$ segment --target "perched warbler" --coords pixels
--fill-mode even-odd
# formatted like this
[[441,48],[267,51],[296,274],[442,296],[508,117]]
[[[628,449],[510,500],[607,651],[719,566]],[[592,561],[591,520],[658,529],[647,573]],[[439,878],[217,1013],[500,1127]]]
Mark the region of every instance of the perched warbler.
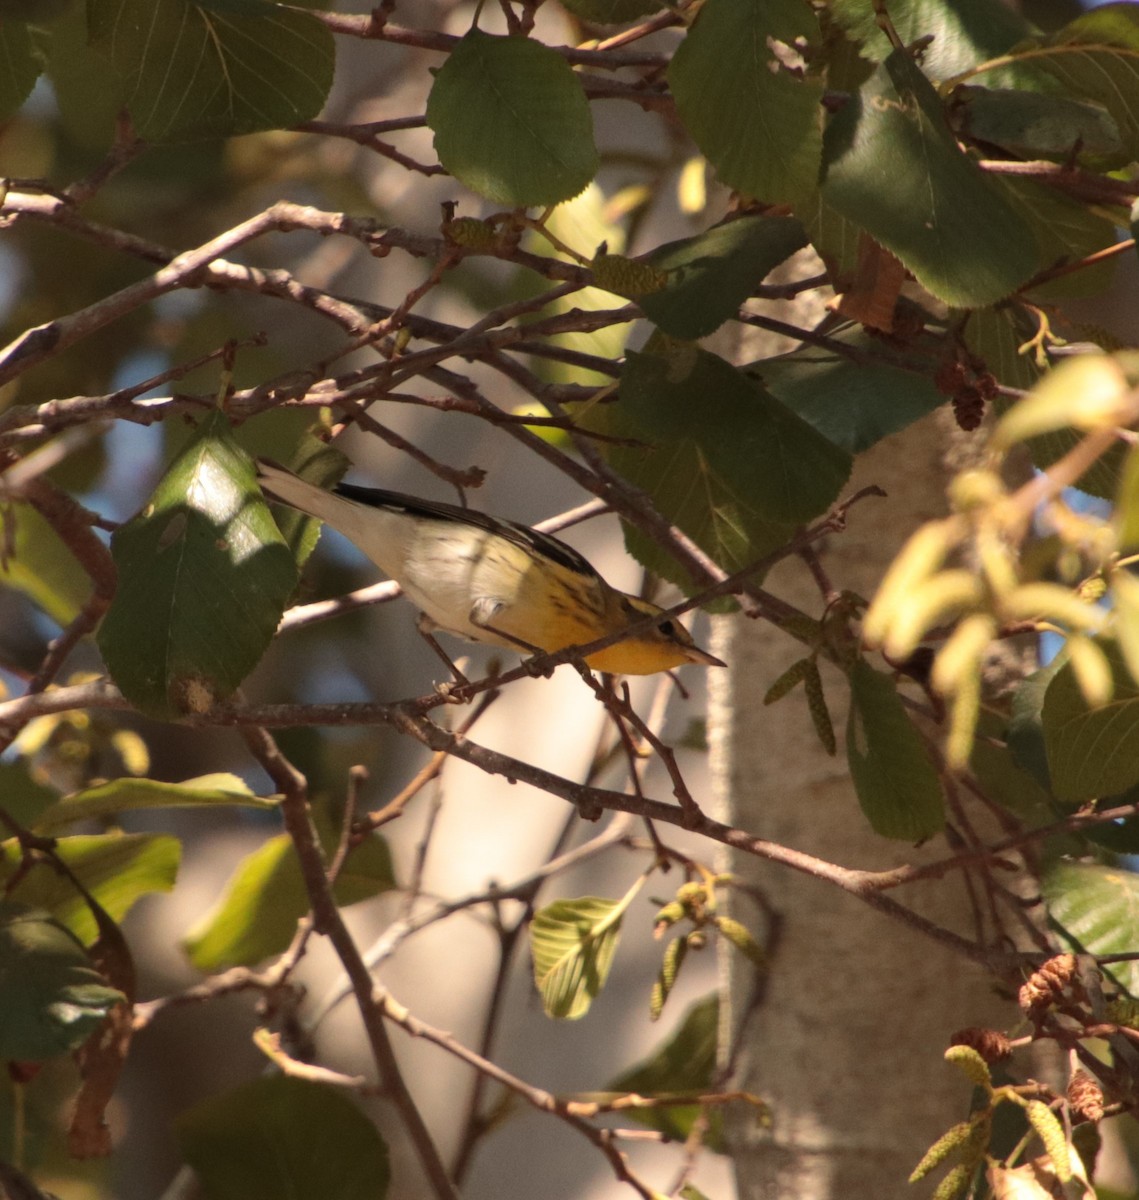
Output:
[[[444,659],[450,661],[430,636],[433,627],[475,642],[493,644],[531,653],[550,652],[588,643],[663,611],[658,606],[612,588],[583,556],[560,540],[525,526],[472,510],[389,491],[342,484],[330,492],[303,480],[273,462],[259,460],[259,482],[266,496],[325,522],[349,538],[400,587],[422,611],[420,629]],[[585,658],[590,667],[618,674],[650,674],[688,663],[723,666],[720,660],[696,646],[687,630],[677,620],[667,618]]]

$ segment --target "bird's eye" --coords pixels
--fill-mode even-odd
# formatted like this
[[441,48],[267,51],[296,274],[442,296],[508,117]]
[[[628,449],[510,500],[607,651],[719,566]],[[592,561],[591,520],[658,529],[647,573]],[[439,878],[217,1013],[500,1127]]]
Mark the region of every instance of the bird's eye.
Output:
[[661,632],[668,638],[674,638],[676,635],[676,628],[673,620],[666,620],[657,625]]

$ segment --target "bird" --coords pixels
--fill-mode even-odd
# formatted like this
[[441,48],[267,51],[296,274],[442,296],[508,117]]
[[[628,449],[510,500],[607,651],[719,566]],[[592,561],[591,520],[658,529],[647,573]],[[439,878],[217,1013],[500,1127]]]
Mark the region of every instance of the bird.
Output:
[[257,459],[258,482],[265,497],[316,518],[345,535],[394,582],[421,612],[419,630],[463,684],[466,680],[431,634],[436,629],[473,642],[506,647],[532,656],[586,644],[659,614],[662,619],[583,659],[587,666],[611,674],[648,675],[692,663],[715,667],[727,664],[697,646],[684,625],[653,603],[613,588],[580,553],[556,538],[526,526],[472,509],[387,490],[342,483],[330,491],[304,480],[271,459]]

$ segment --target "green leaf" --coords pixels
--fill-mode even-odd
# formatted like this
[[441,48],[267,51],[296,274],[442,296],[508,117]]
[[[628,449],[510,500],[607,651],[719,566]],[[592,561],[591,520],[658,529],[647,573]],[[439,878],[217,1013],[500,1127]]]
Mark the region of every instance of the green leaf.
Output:
[[8,552],[0,561],[0,582],[23,592],[58,624],[64,627],[77,615],[91,592],[91,582],[65,544],[46,520],[30,504],[13,503],[0,510],[0,536],[11,539]]
[[426,120],[435,135],[435,148],[442,165],[466,186],[494,202],[521,207],[555,204],[580,194],[598,170],[599,160],[593,138],[592,114],[576,74],[557,52],[529,38],[492,36],[475,29],[467,33],[438,72],[427,103]]
[[[1003,735],[1011,741],[1007,730],[1002,729],[999,721],[991,712],[981,711],[969,766],[989,799],[1015,814],[1029,829],[1050,823],[1062,814],[1046,787],[1042,786],[1034,774],[1020,764],[1008,743],[1004,746],[997,744]],[[1040,757],[1043,758],[1043,738],[1037,721],[1036,727]],[[1044,688],[1040,687],[1039,692],[1042,699]],[[1018,693],[1027,685],[1022,683]]]
[[658,11],[664,7],[664,0],[561,0],[562,7],[582,20],[599,24],[618,24],[630,22]]
[[200,1103],[177,1118],[176,1127],[182,1153],[198,1177],[209,1200],[281,1200],[285,1197],[319,1197],[323,1200],[386,1200],[391,1177],[387,1148],[374,1125],[348,1097],[326,1085],[275,1075],[254,1081]]
[[[644,444],[612,447],[606,453],[617,471],[652,495],[659,510],[688,534],[727,571],[737,570],[783,543],[793,527],[820,514],[835,500],[850,474],[851,458],[777,401],[759,385],[719,357],[691,346],[664,347],[666,353],[629,353],[622,374],[618,404],[602,408],[607,431]],[[646,539],[628,536],[630,548],[657,572],[686,586],[688,582],[677,565]]]
[[859,328],[830,334],[853,349],[857,358],[809,345],[789,354],[750,364],[744,370],[759,377],[773,395],[835,445],[852,454],[859,454],[886,436],[899,431],[947,402],[928,377],[881,362],[861,359],[862,352],[880,356],[884,348],[881,339],[872,339]]
[[1049,37],[1017,48],[1018,52],[1061,84],[1066,95],[1091,100],[1103,106],[1113,119],[1131,158],[1139,157],[1139,14],[1132,3],[1118,3],[1104,6],[1079,17]]
[[530,926],[530,941],[535,980],[548,1016],[563,1019],[577,1019],[584,1016],[607,980],[619,938],[621,920],[625,907],[622,901],[596,897],[582,897],[551,903],[535,913]]
[[[980,0],[890,0],[888,9],[890,20],[902,42],[907,45],[932,34],[932,41],[922,54],[922,65],[934,79],[947,79],[983,62],[1001,55],[1032,34],[1033,28],[1022,16],[1007,5]],[[832,0],[827,9],[836,20],[860,45],[861,54],[877,63],[886,60],[894,49],[877,23],[873,6],[864,0]]]
[[147,141],[170,142],[229,136],[287,127],[319,115],[332,84],[336,53],[331,33],[313,16],[282,5],[253,0],[240,4],[211,0],[88,0],[89,28],[92,45],[110,59],[120,102],[129,108],[136,132]]
[[26,759],[21,758],[13,761],[0,761],[0,794],[5,812],[26,827],[30,827],[43,811],[55,803],[58,797],[58,792],[34,779],[29,771],[29,765]]
[[118,591],[98,633],[98,643],[111,676],[129,701],[142,712],[164,719],[206,710],[231,694],[258,661],[271,640],[297,578],[297,568],[256,485],[253,464],[235,442],[223,414],[212,414],[165,474],[147,507],[113,535],[112,550],[119,572]]
[[35,822],[35,831],[41,834],[52,833],[80,820],[101,819],[131,811],[154,808],[218,806],[223,805],[273,809],[277,807],[277,799],[258,797],[237,775],[218,773],[175,784],[140,778],[124,777],[68,795],[39,815]]
[[1054,792],[1062,801],[1080,801],[1122,792],[1139,782],[1139,688],[1129,674],[1114,643],[1106,642],[1101,644],[1110,662],[1115,683],[1115,699],[1100,708],[1088,709],[1071,666],[1067,663],[1057,673],[1047,689],[1042,715],[1049,769]]
[[0,18],[0,63],[4,63],[0,75],[0,118],[6,118],[18,110],[31,92],[43,68],[43,55],[27,25],[18,20]]
[[[946,123],[936,91],[904,50],[893,53],[849,102],[830,121],[824,135],[823,195],[828,204],[895,254],[927,290],[950,305],[981,307],[1004,297],[1029,278],[1040,265],[1035,239],[1000,187],[984,175],[959,148]],[[882,203],[882,180],[889,179],[890,203]]]
[[798,0],[707,0],[669,64],[668,78],[680,117],[691,136],[725,185],[768,202],[802,203],[816,193],[821,150],[820,125],[822,82],[807,76],[795,62],[803,46],[810,52],[820,41],[819,27],[809,7]]
[[1103,105],[1035,91],[973,87],[955,88],[953,116],[957,128],[972,140],[988,145],[997,145],[1016,157],[1031,160],[1043,159],[1069,161],[1072,155],[1123,158],[1120,134],[1115,122]]
[[[713,993],[690,1005],[670,1035],[646,1058],[607,1083],[606,1091],[621,1094],[632,1093],[648,1097],[699,1094],[712,1086],[716,1068],[719,1012],[718,995]],[[661,1132],[677,1142],[684,1142],[701,1112],[700,1105],[679,1105],[647,1109],[633,1108],[623,1111],[623,1117]],[[722,1119],[719,1109],[708,1111],[709,1127],[704,1143],[722,1153]]]
[[[346,455],[307,432],[302,438],[288,465],[293,472],[306,481],[329,489],[340,480],[350,465]],[[299,568],[305,564],[317,545],[321,530],[320,521],[288,506],[278,505],[275,509],[275,520]]]
[[1021,353],[1021,349],[1036,331],[1029,326],[1022,311],[1015,307],[1005,306],[998,308],[982,308],[970,312],[965,321],[963,332],[965,342],[970,351],[982,360],[998,382],[1009,387],[1028,390],[1041,378],[1047,368],[1039,366],[1031,352]]
[[[1040,882],[1051,920],[1076,952],[1097,955],[1108,955],[1131,952],[1139,942],[1139,876],[1120,867],[1083,863],[1061,862],[1051,868]],[[1139,962],[1109,964],[1103,967],[1132,996],[1139,990]]]
[[[201,971],[213,971],[236,965],[253,965],[286,949],[295,931],[297,921],[309,911],[310,903],[290,837],[283,833],[272,837],[240,862],[218,902],[189,932],[183,942],[191,960]],[[354,849],[333,890],[338,903],[345,905],[368,899],[396,886],[388,845],[382,837],[374,834]]]
[[[1033,180],[1009,176],[996,178],[1007,198],[1036,237],[1041,266],[1052,267],[1079,261],[1116,243],[1116,228],[1114,222],[1054,189]],[[1102,295],[1110,287],[1115,275],[1116,259],[1110,258],[1092,267],[1081,269],[1031,289],[1028,296],[1036,302],[1074,297]]]
[[7,901],[0,903],[0,993],[3,997],[4,1020],[0,1023],[0,1059],[11,1061],[40,1061],[71,1051],[85,1042],[112,1009],[127,998],[109,985],[92,965],[78,939],[44,911]]
[[[60,838],[54,851],[113,919],[118,922],[142,896],[174,887],[182,846],[176,837],[144,834],[123,834],[116,831],[102,834]],[[99,931],[84,898],[77,892],[71,882],[45,863],[38,863],[19,882],[14,894],[19,901],[48,910],[86,945],[95,942]],[[0,845],[0,877],[10,881],[20,861],[20,850],[13,839]]]
[[915,842],[939,832],[944,824],[944,804],[938,775],[905,711],[891,677],[877,671],[860,659],[851,673],[851,704],[847,729],[847,749],[853,782],[862,808],[874,830],[882,836]]
[[806,234],[798,220],[788,217],[751,214],[721,224],[696,236],[660,246],[649,255],[649,262],[669,276],[663,290],[638,298],[643,313],[662,330],[675,337],[693,340],[707,336],[733,316],[769,272],[806,244]]

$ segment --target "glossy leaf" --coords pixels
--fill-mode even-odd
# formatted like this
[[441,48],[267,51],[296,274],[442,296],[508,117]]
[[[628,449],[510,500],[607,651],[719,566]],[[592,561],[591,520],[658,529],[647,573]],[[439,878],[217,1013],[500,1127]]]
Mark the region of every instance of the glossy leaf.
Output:
[[27,25],[17,20],[2,19],[0,23],[0,62],[4,63],[0,74],[0,118],[8,117],[20,107],[30,94],[43,68],[43,57]]
[[[1034,236],[998,187],[961,151],[946,124],[937,93],[907,53],[893,53],[864,86],[828,123],[824,140],[823,194],[827,203],[893,253],[931,294],[952,305],[975,308],[1005,297],[1033,274],[1040,264]],[[890,204],[882,203],[882,180],[889,178]]]
[[578,195],[592,179],[599,166],[590,109],[578,79],[564,59],[553,50],[530,38],[493,36],[476,29],[467,33],[437,74],[427,103],[426,120],[435,135],[435,148],[442,165],[471,190],[498,203],[522,207],[555,204]]
[[944,826],[944,804],[938,775],[901,703],[893,679],[859,660],[851,673],[851,702],[847,730],[847,751],[853,782],[862,808],[874,830],[882,836],[916,842],[936,834]]
[[121,778],[66,796],[37,817],[34,828],[39,834],[53,833],[77,821],[105,818],[140,809],[183,807],[239,806],[272,809],[278,805],[275,799],[258,797],[237,775],[220,773],[176,784],[141,778]]
[[252,463],[235,442],[223,414],[212,414],[165,474],[147,507],[113,535],[112,549],[119,572],[119,589],[97,637],[110,674],[128,700],[143,712],[163,719],[206,710],[232,693],[266,650],[297,579],[297,568],[256,485]]
[[[187,935],[184,944],[193,964],[203,971],[212,971],[235,965],[253,965],[286,949],[295,931],[297,921],[309,911],[310,904],[292,842],[286,833],[270,838],[240,863],[215,907],[206,913]],[[354,849],[333,890],[338,902],[345,905],[368,899],[396,885],[388,846],[384,839],[375,834]]]
[[238,4],[217,0],[87,0],[91,43],[109,59],[120,101],[130,110],[136,133],[148,141],[166,142],[229,136],[287,127],[319,115],[332,84],[335,51],[331,33],[313,16],[282,5],[254,0]]
[[1128,673],[1117,648],[1111,643],[1104,643],[1103,648],[1109,655],[1115,682],[1115,697],[1109,704],[1090,710],[1083,698],[1072,667],[1068,664],[1059,670],[1048,687],[1042,714],[1049,769],[1054,792],[1063,801],[1080,801],[1122,792],[1139,782],[1139,687]]
[[[182,846],[176,838],[164,835],[123,834],[116,831],[97,835],[80,835],[59,839],[55,851],[115,922],[121,920],[137,900],[150,893],[171,890],[176,878]],[[13,894],[18,901],[51,911],[53,916],[68,927],[84,944],[92,945],[99,933],[86,901],[68,880],[46,864],[38,864],[20,880]],[[0,876],[9,880],[20,861],[20,850],[12,839],[1,845]]]
[[284,1197],[319,1197],[323,1200],[385,1200],[391,1178],[387,1148],[371,1120],[343,1093],[314,1082],[276,1075],[262,1078],[203,1101],[177,1118],[176,1129],[182,1151],[210,1200],[280,1200]]
[[530,926],[530,943],[536,983],[547,1015],[564,1020],[583,1017],[606,982],[617,946],[624,907],[620,901],[597,897],[583,897],[575,899],[558,900],[535,913]]
[[[608,1082],[605,1090],[618,1094],[633,1093],[648,1097],[700,1093],[712,1086],[716,1072],[719,1011],[718,995],[713,993],[691,1004],[668,1037],[645,1059]],[[637,1123],[658,1130],[679,1143],[685,1141],[701,1111],[699,1105],[679,1105],[628,1109],[623,1115]],[[722,1119],[717,1108],[708,1111],[709,1123],[705,1144],[722,1151]]]
[[697,339],[708,335],[735,314],[767,274],[807,243],[802,225],[794,218],[751,214],[716,226],[692,238],[662,245],[649,255],[649,262],[668,275],[664,288],[637,300],[644,314],[660,329],[676,338]]
[[808,6],[797,0],[707,0],[672,59],[668,76],[678,110],[686,129],[725,185],[768,202],[804,202],[816,192],[821,149],[820,128],[822,82],[807,75],[796,61],[800,46],[813,47],[821,40],[818,25]]
[[[644,445],[610,448],[607,456],[619,472],[652,495],[658,508],[728,571],[738,569],[782,543],[793,526],[819,515],[834,501],[849,476],[851,457],[790,411],[758,384],[717,356],[691,346],[661,347],[662,353],[628,354],[621,380],[618,404],[606,407],[607,429]],[[633,537],[628,543],[643,563],[684,586],[687,581],[675,563],[645,539]]]
[[44,911],[8,901],[0,903],[0,992],[3,996],[4,1018],[0,1023],[0,1060],[39,1061],[73,1050],[84,1042],[116,1005],[125,1001],[125,995],[109,986],[93,966],[77,938]]
[[[1059,862],[1048,871],[1040,881],[1049,916],[1075,952],[1083,954],[1106,955],[1133,952],[1139,939],[1139,875],[1119,867],[1087,863]],[[1129,994],[1134,995],[1139,987],[1139,964],[1132,961],[1105,965],[1103,969],[1115,978]]]

